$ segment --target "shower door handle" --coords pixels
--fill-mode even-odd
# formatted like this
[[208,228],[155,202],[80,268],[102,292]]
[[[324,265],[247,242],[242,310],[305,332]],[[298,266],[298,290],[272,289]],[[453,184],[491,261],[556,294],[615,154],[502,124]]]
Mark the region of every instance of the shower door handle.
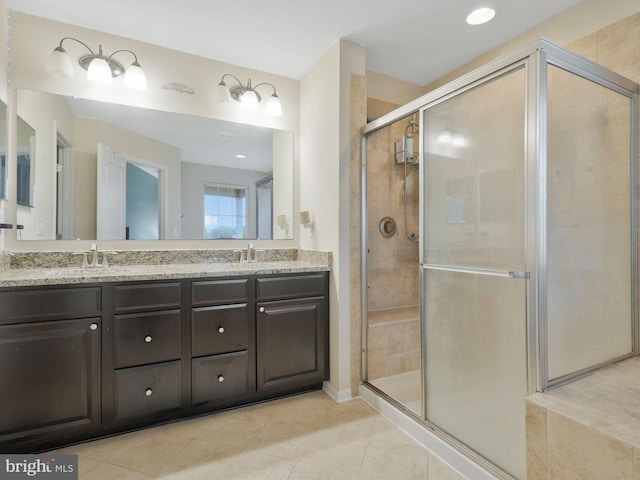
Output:
[[528,271],[509,271],[509,277],[516,279],[529,279],[530,277],[530,272]]
[[444,271],[446,272],[463,273],[481,275],[495,276],[507,278],[520,279],[530,279],[530,271],[512,271],[500,270],[486,269],[475,267],[465,267],[436,264],[426,264],[421,264],[422,268],[429,270]]

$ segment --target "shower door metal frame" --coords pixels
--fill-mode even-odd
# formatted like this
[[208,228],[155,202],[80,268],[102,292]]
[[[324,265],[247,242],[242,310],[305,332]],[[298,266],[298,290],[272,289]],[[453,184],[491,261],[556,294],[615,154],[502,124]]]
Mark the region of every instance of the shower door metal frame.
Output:
[[[538,390],[543,391],[570,382],[604,366],[632,357],[640,353],[639,281],[638,234],[638,164],[640,160],[638,156],[638,140],[640,136],[638,121],[638,116],[640,85],[618,74],[550,42],[543,40],[539,49],[532,55],[538,65],[536,78],[538,95],[536,129],[538,133],[537,140],[537,186],[532,186],[532,190],[537,187],[538,230],[536,237],[537,245],[537,260],[535,264],[538,271],[537,291],[538,345]],[[630,102],[630,216],[630,231],[631,263],[630,267],[631,291],[631,352],[562,376],[555,379],[549,379],[548,358],[547,272],[547,102],[547,65],[551,65],[629,98]]]
[[[638,95],[640,91],[637,84],[613,72],[544,39],[539,39],[509,54],[505,55],[422,96],[369,123],[361,129],[362,143],[362,294],[361,371],[363,383],[408,415],[416,419],[416,414],[368,382],[367,371],[367,330],[368,286],[367,263],[368,256],[367,233],[367,139],[370,134],[414,113],[424,110],[487,81],[524,65],[526,82],[525,139],[525,208],[524,227],[525,269],[528,274],[526,297],[526,342],[527,382],[529,394],[545,390],[562,382],[566,382],[619,359],[578,372],[553,382],[548,381],[546,337],[547,333],[546,298],[546,229],[547,101],[546,66],[552,64],[631,97],[631,191],[632,299],[632,335],[633,353],[622,358],[640,353],[640,328],[639,307],[640,292],[638,248],[638,176],[640,125],[638,118]],[[460,451],[500,478],[512,478],[480,455],[426,419],[426,409],[423,404],[421,422],[439,438]],[[420,174],[420,258],[416,268],[420,268],[420,292],[424,291],[424,271],[419,265],[423,263],[424,221],[424,176]],[[420,143],[419,162],[424,165],[424,127],[421,115],[420,120]],[[421,320],[422,360],[426,358],[426,341]],[[423,364],[422,385],[422,402],[426,397]],[[421,293],[420,314],[424,319],[425,309]],[[510,271],[497,273],[510,275]]]

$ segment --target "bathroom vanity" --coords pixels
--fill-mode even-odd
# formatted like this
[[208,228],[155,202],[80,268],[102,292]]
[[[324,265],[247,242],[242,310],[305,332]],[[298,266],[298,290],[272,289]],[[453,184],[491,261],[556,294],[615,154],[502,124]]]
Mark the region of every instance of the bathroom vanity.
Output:
[[130,274],[138,270],[113,267],[89,277],[78,268],[67,274],[33,268],[36,280],[17,277],[0,289],[0,437],[0,451],[25,453],[49,449],[70,443],[322,387],[328,375],[328,268],[245,267],[240,271],[236,267],[159,266],[154,273],[144,276]]

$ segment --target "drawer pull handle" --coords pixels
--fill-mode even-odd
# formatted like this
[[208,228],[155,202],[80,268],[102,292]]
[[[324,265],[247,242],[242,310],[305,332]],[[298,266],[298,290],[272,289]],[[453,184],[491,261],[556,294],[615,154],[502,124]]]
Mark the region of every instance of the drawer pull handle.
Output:
[[98,324],[97,323],[93,323],[90,325],[90,329],[93,331],[97,330],[98,326]]
[[152,337],[148,335],[148,336],[145,337],[144,341],[147,343],[151,343],[152,341]]
[[145,392],[145,394],[148,398],[149,397],[153,394],[153,390],[151,388],[147,388]]
[[223,328],[222,326],[218,328],[218,333],[223,334],[225,331],[224,326]]
[[260,307],[259,309],[259,313],[260,311],[261,313],[265,312],[265,308],[264,307]]
[[222,383],[222,381],[223,383],[225,379],[223,375],[219,375],[218,378],[218,382]]

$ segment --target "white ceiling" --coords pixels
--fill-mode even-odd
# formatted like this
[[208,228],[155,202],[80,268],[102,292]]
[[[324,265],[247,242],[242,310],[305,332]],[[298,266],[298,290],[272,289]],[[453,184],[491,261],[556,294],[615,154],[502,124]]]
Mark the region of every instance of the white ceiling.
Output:
[[[418,84],[424,85],[553,16],[581,2],[581,0],[244,0],[235,2],[216,0],[4,0],[8,8],[96,30],[115,34],[233,64],[297,79],[301,79],[337,39],[346,39],[364,45],[367,49],[367,69]],[[478,6],[492,6],[497,13],[493,21],[485,25],[472,27],[464,22],[469,12]]]

